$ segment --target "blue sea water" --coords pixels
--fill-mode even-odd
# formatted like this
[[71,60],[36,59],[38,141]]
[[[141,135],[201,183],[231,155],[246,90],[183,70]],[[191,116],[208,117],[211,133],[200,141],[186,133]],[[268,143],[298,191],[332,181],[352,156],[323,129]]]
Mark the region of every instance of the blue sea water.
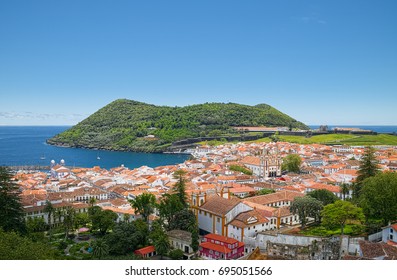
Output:
[[126,152],[102,151],[84,149],[57,147],[46,144],[46,140],[63,131],[70,127],[65,126],[0,126],[0,166],[5,166],[39,165],[44,166],[49,165],[52,159],[59,163],[61,159],[64,159],[67,166],[86,167],[100,166],[107,169],[123,165],[131,169],[145,165],[153,167],[176,164],[184,162],[189,156],[180,154],[157,154]]
[[[376,125],[328,125],[328,128],[332,130],[333,128],[337,127],[354,128],[358,128],[366,130],[371,130],[375,132],[382,133],[392,133],[396,132],[397,134],[397,126]],[[321,126],[319,125],[307,125],[312,129],[317,129]]]

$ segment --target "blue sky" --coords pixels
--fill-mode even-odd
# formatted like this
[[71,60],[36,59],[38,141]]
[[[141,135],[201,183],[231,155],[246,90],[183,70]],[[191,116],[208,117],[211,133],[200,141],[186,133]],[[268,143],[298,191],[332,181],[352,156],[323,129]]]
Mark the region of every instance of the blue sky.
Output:
[[74,124],[117,98],[126,98],[154,104],[177,106],[207,102],[233,102],[253,105],[265,102],[307,124],[373,124],[396,125],[397,109],[397,1],[336,0],[322,1],[290,0],[212,1],[135,1],[129,0],[121,1],[22,1],[0,1],[0,125],[51,125]]

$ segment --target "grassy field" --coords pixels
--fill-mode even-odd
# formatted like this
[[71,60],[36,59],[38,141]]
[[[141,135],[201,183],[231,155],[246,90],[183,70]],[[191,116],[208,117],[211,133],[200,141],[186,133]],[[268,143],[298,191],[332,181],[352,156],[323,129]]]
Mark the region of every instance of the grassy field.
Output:
[[[302,144],[316,144],[339,145],[361,146],[382,145],[397,145],[397,136],[384,134],[374,135],[362,135],[340,134],[327,134],[325,135],[318,135],[307,138],[303,136],[295,136],[277,135],[279,141],[286,142]],[[225,141],[214,141],[207,141],[197,143],[203,145],[209,145],[214,146],[224,144],[229,142]],[[245,143],[267,143],[273,141],[268,137],[262,138],[252,141],[248,141]],[[236,141],[232,143],[236,143]]]
[[352,135],[338,134],[328,134],[326,135],[318,135],[307,138],[303,136],[289,136],[279,135],[278,137],[281,141],[294,143],[305,144],[309,144],[318,143],[327,144],[329,143],[338,144],[344,141],[348,141],[356,138],[357,136]]
[[[308,138],[306,138],[303,136],[287,136],[279,135],[278,137],[280,141],[293,143],[304,144],[318,144],[341,145],[360,146],[383,145],[397,145],[397,136],[383,134],[375,135],[361,135],[339,134],[329,134],[327,135],[319,135]],[[264,138],[252,142],[267,142],[271,140],[268,138]]]
[[[340,227],[336,227],[331,229],[328,229],[322,226],[311,226],[311,227],[304,229],[306,230],[302,230],[298,233],[301,235],[312,236],[322,236],[327,237],[335,235],[340,235],[341,231]],[[364,233],[365,227],[360,225],[356,225],[346,224],[344,230],[344,234],[356,236]]]
[[391,135],[382,134],[378,135],[364,135],[357,137],[359,138],[348,139],[341,141],[343,144],[350,145],[365,145],[363,146],[372,145],[397,145],[397,136]]

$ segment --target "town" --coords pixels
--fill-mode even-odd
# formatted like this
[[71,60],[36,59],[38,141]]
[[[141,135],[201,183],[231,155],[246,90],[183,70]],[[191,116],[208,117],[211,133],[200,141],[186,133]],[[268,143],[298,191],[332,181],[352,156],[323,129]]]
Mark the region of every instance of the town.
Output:
[[[327,145],[315,144],[308,145],[279,142],[262,143],[256,142],[239,142],[215,146],[203,145],[191,150],[192,158],[178,165],[154,167],[143,166],[132,170],[122,166],[106,170],[97,166],[90,168],[70,168],[64,160],[50,162],[50,171],[19,171],[14,174],[15,181],[22,191],[21,198],[26,220],[33,224],[41,219],[55,236],[64,230],[65,224],[69,224],[68,209],[72,209],[74,220],[80,218],[81,222],[70,223],[66,230],[67,243],[62,249],[67,256],[89,256],[95,248],[91,243],[94,229],[87,218],[91,208],[111,214],[113,222],[104,228],[96,227],[104,234],[112,230],[115,224],[130,223],[146,221],[151,232],[162,224],[168,245],[165,249],[150,239],[136,245],[132,253],[139,258],[156,258],[177,255],[181,259],[302,259],[325,260],[346,259],[397,259],[397,223],[390,220],[371,231],[365,226],[362,214],[348,216],[342,223],[342,229],[336,225],[336,233],[322,234],[339,222],[331,223],[331,227],[327,227],[326,208],[343,201],[358,209],[352,202],[360,191],[355,188],[361,164],[367,153],[367,148],[362,146]],[[169,226],[179,222],[165,217],[164,200],[172,201],[171,197],[183,186],[187,210],[194,215],[194,229],[188,229],[184,226]],[[375,146],[373,150],[380,173],[389,174],[397,170],[397,146]],[[305,212],[298,206],[309,197],[319,203],[311,201],[313,210]],[[150,200],[143,206],[136,202],[150,196],[155,198],[154,202]],[[331,202],[321,201],[324,196],[331,197]],[[198,238],[196,245],[191,241]],[[151,203],[152,209],[145,209]]]

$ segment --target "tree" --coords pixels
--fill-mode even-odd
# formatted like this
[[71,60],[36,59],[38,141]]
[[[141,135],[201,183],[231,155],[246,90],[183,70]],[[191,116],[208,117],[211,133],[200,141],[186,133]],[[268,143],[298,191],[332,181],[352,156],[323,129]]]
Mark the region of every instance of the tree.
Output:
[[154,213],[154,211],[156,204],[156,199],[154,195],[150,193],[141,193],[143,194],[137,196],[134,200],[129,200],[129,201],[131,205],[133,209],[134,208],[135,212],[141,215],[144,221],[148,222],[149,218],[150,215]]
[[22,233],[26,232],[24,217],[24,213],[23,208],[20,201],[20,193],[17,185],[12,179],[12,175],[9,170],[5,167],[0,167],[0,227],[7,231],[16,231]]
[[99,207],[98,206],[94,206],[91,214],[92,228],[94,230],[99,230],[99,231],[102,236],[105,235],[108,230],[112,229],[115,224],[118,217],[117,214],[110,210],[103,210]]
[[74,228],[74,220],[76,212],[74,211],[76,210],[71,207],[67,207],[63,209],[63,224],[65,228],[65,242],[68,237],[69,231]]
[[253,173],[252,171],[246,168],[239,165],[230,165],[229,168],[229,170],[233,171],[240,172],[247,175],[252,175]]
[[130,217],[131,217],[128,213],[124,213],[123,216],[123,222],[129,223],[128,222],[130,221]]
[[346,195],[349,194],[351,187],[352,186],[346,183],[342,183],[340,186],[341,191],[343,199],[344,200],[346,199]]
[[152,223],[152,228],[149,236],[151,241],[155,247],[156,249],[157,254],[161,256],[162,260],[163,256],[167,254],[170,248],[170,245],[168,236],[164,230],[161,224],[158,220],[157,220]]
[[192,240],[191,246],[194,252],[197,252],[199,248],[199,231],[197,223],[196,222],[196,226],[195,228],[191,230],[191,234]]
[[86,227],[90,220],[88,213],[83,212],[81,213],[77,213],[75,216],[74,220],[75,228]]
[[52,204],[49,200],[47,200],[45,205],[44,212],[47,213],[48,219],[49,232],[50,236],[50,241],[52,238],[52,228],[53,224],[52,222],[52,218],[54,218],[55,209]]
[[138,243],[139,248],[140,247],[144,247],[147,246],[149,242],[150,232],[148,223],[147,223],[141,219],[139,219],[135,221],[134,224],[136,228],[136,233],[135,237]]
[[169,254],[169,257],[173,260],[182,260],[184,255],[184,252],[180,249],[176,249],[172,250]]
[[27,232],[30,233],[44,232],[46,230],[47,226],[47,225],[45,222],[43,217],[37,217],[31,218],[33,217],[28,217],[26,224]]
[[296,197],[292,203],[290,207],[290,211],[294,214],[298,214],[303,229],[306,225],[308,220],[308,217],[314,218],[316,222],[317,221],[318,221],[320,217],[320,211],[322,210],[323,206],[321,202],[314,198],[310,196],[306,196],[302,197]]
[[323,206],[333,203],[337,200],[340,199],[330,191],[325,189],[319,189],[308,193],[307,195],[312,197],[316,199],[321,202],[322,202]]
[[372,177],[379,173],[380,169],[378,163],[378,161],[375,154],[375,150],[373,147],[370,146],[366,147],[365,152],[361,160],[359,168],[357,172],[358,175],[356,181],[359,185],[361,183],[366,179]]
[[101,259],[108,255],[109,251],[109,247],[105,240],[103,239],[96,239],[92,244],[92,249],[93,249],[92,253],[95,258],[100,259]]
[[327,227],[340,226],[341,230],[341,235],[343,235],[345,226],[348,221],[364,221],[364,215],[362,209],[354,205],[348,201],[339,200],[334,203],[326,206],[324,208],[321,212],[322,218],[323,219],[322,224]]
[[93,207],[96,201],[96,198],[94,197],[90,197],[89,202],[90,207]]
[[54,224],[57,221],[58,224],[60,224],[63,218],[63,212],[62,208],[56,208],[54,214]]
[[186,188],[186,182],[185,175],[188,173],[180,168],[179,170],[175,171],[173,175],[174,178],[178,180],[175,184],[174,187],[174,191],[176,191],[176,193],[181,203],[184,207],[187,207],[187,203]]
[[184,209],[184,207],[179,198],[176,194],[164,194],[158,206],[159,214],[161,220],[164,224],[167,229],[171,231],[171,225],[175,224],[174,220],[175,218],[175,214],[183,209]]
[[273,193],[275,193],[275,191],[271,189],[262,189],[258,191],[257,191],[256,195],[265,195]]
[[109,254],[115,256],[126,255],[134,251],[139,247],[145,247],[147,244],[147,238],[149,234],[149,230],[147,224],[141,220],[137,220],[130,223],[123,222],[116,224],[112,231],[108,234],[104,236],[105,241],[109,246]]
[[174,218],[170,224],[169,225],[169,230],[173,230],[176,229],[188,231],[191,229],[192,225],[196,225],[196,218],[194,213],[190,210],[186,209],[182,209],[174,214]]
[[282,170],[285,171],[291,172],[298,173],[300,172],[300,168],[302,161],[302,160],[299,155],[295,154],[288,154],[283,160],[282,166]]
[[164,232],[162,232],[157,235],[155,240],[153,240],[154,242],[154,244],[157,254],[161,256],[161,259],[163,259],[163,256],[167,254],[170,249],[170,246],[169,239],[166,233]]
[[360,206],[362,207],[367,220],[381,220],[384,226],[397,219],[397,173],[391,172],[387,172],[383,173],[380,173],[364,181],[359,202]]
[[59,253],[46,243],[38,242],[34,242],[27,237],[21,237],[18,233],[14,232],[5,232],[0,227],[0,260],[49,260],[60,259]]

